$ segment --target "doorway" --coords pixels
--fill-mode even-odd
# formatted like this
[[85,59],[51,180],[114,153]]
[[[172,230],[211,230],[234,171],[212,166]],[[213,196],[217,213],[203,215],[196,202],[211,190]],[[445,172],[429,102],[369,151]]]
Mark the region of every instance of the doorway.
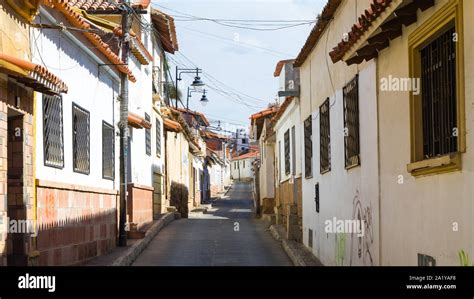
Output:
[[12,109],[8,109],[8,126],[7,130],[8,134],[7,150],[8,154],[7,167],[7,201],[8,205],[7,212],[8,217],[7,222],[8,231],[7,236],[7,249],[8,247],[7,262],[7,266],[27,266],[27,261],[26,248],[28,245],[28,231],[29,226],[26,219],[26,210],[24,192],[24,182],[23,178],[24,168],[24,159],[23,114]]

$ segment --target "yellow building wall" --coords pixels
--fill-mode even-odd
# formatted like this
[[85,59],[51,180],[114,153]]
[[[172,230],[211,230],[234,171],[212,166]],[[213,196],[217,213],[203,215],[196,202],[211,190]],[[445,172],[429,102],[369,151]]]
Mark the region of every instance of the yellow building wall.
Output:
[[29,41],[29,27],[25,20],[20,16],[7,4],[5,0],[1,0],[0,3],[0,52],[6,54],[29,61],[31,57]]
[[[410,137],[410,119],[409,92],[378,92],[380,136],[381,209],[381,264],[390,266],[407,265],[418,265],[417,257],[419,253],[434,257],[437,265],[452,266],[460,266],[458,251],[465,250],[470,256],[474,256],[474,222],[472,216],[474,212],[474,152],[474,140],[471,133],[474,127],[474,64],[474,1],[464,0],[465,83],[465,97],[467,137],[467,152],[462,155],[462,171],[415,178],[407,170],[407,165],[410,161],[411,144]],[[437,0],[434,7],[424,12],[418,12],[418,22],[404,29],[402,36],[390,42],[390,46],[381,52],[378,59],[378,79],[386,78],[390,75],[397,78],[409,78],[408,36],[450,0]],[[404,183],[399,183],[400,175]]]

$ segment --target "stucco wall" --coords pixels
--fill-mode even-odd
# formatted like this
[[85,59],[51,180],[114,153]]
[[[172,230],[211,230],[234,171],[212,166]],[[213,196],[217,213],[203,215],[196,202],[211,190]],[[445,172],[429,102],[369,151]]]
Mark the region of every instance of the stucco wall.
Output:
[[254,160],[255,162],[255,158],[249,158],[247,159],[235,160],[231,161],[231,175],[234,180],[241,180],[246,179],[253,178],[254,174],[252,167],[253,167],[252,164]]
[[[43,65],[43,63],[67,84],[69,89],[67,94],[63,94],[63,123],[64,145],[64,168],[60,169],[44,166],[43,141],[43,101],[42,96],[37,96],[36,111],[36,177],[39,179],[64,183],[81,182],[81,185],[114,190],[118,187],[118,175],[119,139],[115,138],[115,176],[117,185],[114,186],[114,180],[102,179],[102,120],[114,126],[118,121],[118,103],[116,99],[118,93],[119,83],[113,80],[104,70],[99,68],[97,63],[61,32],[57,30],[33,30],[36,45],[32,45],[33,62]],[[90,112],[90,175],[73,172],[72,102]]]
[[2,30],[0,30],[0,52],[25,60],[29,61],[31,56],[30,52],[29,35],[29,28],[26,24],[24,19],[18,16],[11,7],[6,4],[6,0],[0,3],[0,26]]
[[[379,92],[380,114],[381,197],[382,261],[382,265],[417,265],[417,253],[425,254],[435,258],[437,265],[459,265],[458,252],[462,249],[470,255],[474,255],[474,233],[472,216],[474,212],[473,196],[474,192],[474,155],[472,151],[474,147],[474,140],[471,133],[474,125],[474,54],[472,50],[474,46],[474,1],[464,0],[465,99],[467,136],[467,152],[462,155],[462,171],[417,178],[412,177],[407,171],[406,165],[410,162],[410,113],[408,92]],[[409,76],[408,45],[408,36],[412,32],[448,1],[438,0],[433,8],[418,14],[418,21],[404,30],[403,35],[390,43],[390,47],[380,53],[379,60],[379,78],[391,76],[404,78]],[[453,231],[453,222],[458,223],[459,231]],[[399,184],[399,175],[403,176],[403,184]]]
[[[274,143],[270,143],[263,141],[267,136],[266,124],[264,127],[259,140],[260,154],[260,162],[261,160],[259,175],[259,182],[260,200],[263,200],[265,198],[275,198],[275,186],[274,179],[275,173],[274,169],[275,157],[275,148]],[[267,120],[264,121],[267,122]]]
[[[330,61],[329,53],[356,21],[356,8],[358,17],[369,5],[369,1],[344,1],[336,13],[333,21],[322,35],[319,42],[301,68],[301,121],[305,120],[308,116],[312,115],[313,151],[312,178],[303,178],[303,243],[309,247],[309,233],[311,228],[313,243],[312,252],[326,265],[379,265],[378,185],[377,142],[376,65],[374,61],[356,66],[349,66],[341,62],[334,64]],[[343,97],[342,88],[353,79],[359,72],[360,165],[349,170],[345,170],[344,145]],[[320,174],[320,129],[319,107],[328,98],[330,99],[331,171],[325,174]],[[357,220],[362,217],[366,222],[365,235],[361,239],[354,234],[342,233],[325,233],[326,220],[334,221],[334,217],[338,220]],[[315,194],[315,186],[319,182],[320,202],[320,212],[316,213]],[[299,151],[304,156],[304,146]],[[301,164],[304,168],[304,158]]]
[[[135,83],[129,82],[129,111],[145,118],[145,113],[153,118],[152,97],[152,69],[151,65],[141,65],[135,57],[131,54],[129,62],[130,66],[137,80]],[[147,186],[152,186],[152,169],[149,168],[154,162],[154,154],[153,150],[155,141],[153,132],[155,128],[153,125],[151,129],[152,133],[152,155],[146,155],[146,129],[140,129],[130,128],[131,138],[129,153],[132,157],[131,164],[131,180],[133,183]],[[151,46],[151,40],[148,44]]]
[[[280,183],[287,180],[291,177],[293,169],[293,165],[295,162],[296,171],[294,176],[297,178],[301,176],[301,171],[302,167],[301,162],[301,152],[300,148],[302,143],[301,134],[302,125],[300,115],[299,99],[295,98],[289,105],[286,110],[276,123],[275,122],[274,128],[276,135],[276,154],[278,158],[280,170]],[[284,138],[284,135],[288,130],[290,133],[290,174],[285,174]],[[293,162],[293,152],[292,143],[295,142],[295,159]],[[295,126],[295,139],[293,142],[292,127]],[[278,145],[281,144],[281,147]]]
[[167,197],[169,201],[169,197],[170,187],[172,182],[178,183],[187,186],[189,192],[189,170],[190,164],[188,152],[189,152],[189,144],[185,137],[182,133],[166,132],[166,144],[167,166],[167,185],[168,183],[167,192],[168,192]]

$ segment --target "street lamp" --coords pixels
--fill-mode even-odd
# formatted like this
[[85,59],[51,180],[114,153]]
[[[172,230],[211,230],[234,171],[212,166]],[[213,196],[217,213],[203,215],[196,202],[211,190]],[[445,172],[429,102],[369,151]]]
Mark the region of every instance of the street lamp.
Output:
[[206,106],[209,101],[206,95],[207,91],[205,89],[201,91],[200,90],[192,89],[188,87],[187,98],[186,105],[186,109],[189,110],[189,100],[192,96],[192,93],[201,93],[203,94],[200,101],[203,106]]
[[203,93],[203,94],[200,101],[202,105],[203,106],[205,107],[209,101],[206,95],[206,91],[204,88]]
[[196,75],[193,82],[191,86],[195,87],[196,91],[202,89],[205,84],[204,84],[199,76],[200,73],[202,73],[202,69],[197,68],[193,69],[187,69],[183,68],[183,69],[176,66],[175,86],[176,88],[176,108],[178,108],[178,102],[179,98],[178,91],[178,81],[182,81],[181,74],[186,73],[195,73]]
[[193,83],[190,85],[194,87],[197,92],[201,92],[202,90],[205,85],[202,81],[200,77],[198,76],[197,75],[194,79]]

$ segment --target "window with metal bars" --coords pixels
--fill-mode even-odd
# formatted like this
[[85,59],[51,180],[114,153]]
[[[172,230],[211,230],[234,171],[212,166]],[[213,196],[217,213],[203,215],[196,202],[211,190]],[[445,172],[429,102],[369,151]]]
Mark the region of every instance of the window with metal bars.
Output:
[[58,96],[51,96],[43,95],[43,139],[44,161],[43,165],[62,169],[64,166],[64,147],[63,124],[63,115],[62,98]]
[[285,174],[288,175],[289,175],[291,170],[290,167],[291,166],[290,159],[290,131],[289,129],[285,132],[284,137],[284,156]]
[[90,112],[73,103],[72,107],[73,151],[73,171],[85,174],[90,174]]
[[309,179],[312,175],[312,163],[313,159],[312,152],[312,116],[310,115],[304,122],[304,150],[305,160],[304,158],[305,164],[305,177]]
[[319,109],[320,121],[320,173],[322,174],[327,172],[331,170],[331,147],[330,124],[330,101],[328,97],[325,102],[321,105]]
[[113,180],[114,178],[114,159],[115,155],[114,150],[114,143],[115,139],[114,128],[113,126],[103,121],[102,128],[102,168],[103,178]]
[[[146,128],[145,131],[145,138],[146,154],[149,156],[151,156],[151,129]],[[145,114],[145,120],[149,122],[151,121],[151,120],[150,116],[146,113]]]
[[161,156],[161,123],[159,119],[157,117],[156,120],[156,130],[155,128],[156,136],[156,156]]
[[359,105],[358,82],[358,75],[343,88],[343,107],[344,111],[343,115],[344,119],[344,129],[345,161],[345,167],[349,168],[360,165],[360,149],[359,126]]
[[420,50],[421,62],[421,79],[422,91],[421,95],[422,105],[423,137],[423,153],[425,158],[431,158],[451,153],[458,152],[458,141],[455,133],[457,125],[456,74],[456,46],[452,36],[456,33],[454,24],[430,43]]

